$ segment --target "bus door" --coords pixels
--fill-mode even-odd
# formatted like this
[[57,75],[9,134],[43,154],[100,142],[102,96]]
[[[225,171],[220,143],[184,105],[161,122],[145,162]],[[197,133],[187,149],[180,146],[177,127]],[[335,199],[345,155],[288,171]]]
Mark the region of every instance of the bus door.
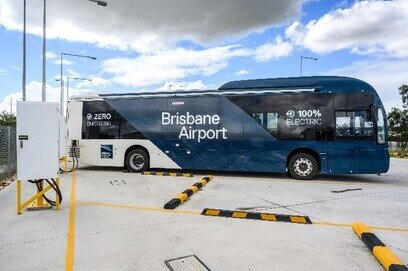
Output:
[[[188,131],[195,128],[194,123],[188,124],[185,118],[186,115],[195,116],[195,98],[184,98],[175,98],[163,99],[162,104],[162,136],[166,141],[167,148],[165,151],[167,155],[183,168],[188,169],[195,169],[195,164],[196,152],[194,140],[189,138]],[[179,118],[183,115],[182,120]]]
[[[356,151],[356,167],[355,171],[359,174],[366,173],[375,173],[377,166],[378,162],[381,158],[381,152],[379,155],[377,145],[379,142],[381,145],[381,140],[376,139],[375,130],[379,131],[378,127],[382,127],[383,132],[384,125],[380,125],[383,124],[384,120],[381,109],[379,109],[380,115],[377,119],[377,129],[373,127],[375,116],[374,110],[357,112],[354,123],[355,123],[355,129],[359,136],[363,137],[361,143],[359,147]],[[379,118],[380,122],[378,122]]]
[[366,173],[375,158],[375,149],[373,137],[373,122],[372,115],[370,110],[357,110],[353,111],[336,111],[336,128],[335,141],[332,142],[329,151],[329,159],[330,169],[332,173]]

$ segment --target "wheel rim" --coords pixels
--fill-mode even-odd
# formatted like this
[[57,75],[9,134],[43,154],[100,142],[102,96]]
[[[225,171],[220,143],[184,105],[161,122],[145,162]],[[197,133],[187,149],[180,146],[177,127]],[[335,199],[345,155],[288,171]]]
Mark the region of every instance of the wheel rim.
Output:
[[294,170],[296,174],[300,176],[305,177],[311,174],[313,170],[313,164],[310,159],[304,158],[298,158],[294,163]]
[[130,158],[130,164],[135,170],[139,170],[142,169],[145,163],[145,161],[144,157],[140,154],[136,153],[137,154],[133,154]]

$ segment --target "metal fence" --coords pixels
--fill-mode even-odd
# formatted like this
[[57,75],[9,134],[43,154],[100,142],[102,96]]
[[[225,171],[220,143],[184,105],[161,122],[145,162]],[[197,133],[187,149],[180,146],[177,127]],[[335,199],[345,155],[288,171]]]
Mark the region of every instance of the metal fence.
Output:
[[4,126],[0,126],[0,181],[12,175],[16,172],[17,161],[16,150],[16,131],[14,127]]

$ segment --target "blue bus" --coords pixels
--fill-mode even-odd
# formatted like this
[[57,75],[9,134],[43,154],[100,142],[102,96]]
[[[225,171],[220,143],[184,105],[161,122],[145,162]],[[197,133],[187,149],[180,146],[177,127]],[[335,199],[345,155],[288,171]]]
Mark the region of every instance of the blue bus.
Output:
[[389,168],[386,113],[379,96],[373,87],[364,81],[352,78],[332,76],[315,76],[311,77],[279,78],[233,81],[225,84],[216,90],[150,92],[118,94],[102,94],[90,97],[75,97],[70,100],[68,106],[68,121],[69,137],[73,145],[79,146],[81,162],[89,165],[126,167],[132,172],[140,172],[152,168],[246,172],[287,172],[295,179],[313,179],[319,172],[327,174],[378,174],[387,172]]

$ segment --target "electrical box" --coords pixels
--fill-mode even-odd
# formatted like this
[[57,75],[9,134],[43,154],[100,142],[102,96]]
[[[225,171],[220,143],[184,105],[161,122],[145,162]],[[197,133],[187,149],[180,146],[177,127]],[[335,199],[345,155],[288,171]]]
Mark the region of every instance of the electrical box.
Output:
[[59,164],[59,150],[60,122],[60,116],[58,108],[58,103],[48,102],[17,102],[17,180],[28,180],[54,178],[58,178]]
[[66,150],[66,144],[67,136],[66,138],[67,133],[66,126],[66,121],[65,117],[61,116],[60,118],[59,129],[59,157],[61,158],[65,156],[66,156],[67,151]]

